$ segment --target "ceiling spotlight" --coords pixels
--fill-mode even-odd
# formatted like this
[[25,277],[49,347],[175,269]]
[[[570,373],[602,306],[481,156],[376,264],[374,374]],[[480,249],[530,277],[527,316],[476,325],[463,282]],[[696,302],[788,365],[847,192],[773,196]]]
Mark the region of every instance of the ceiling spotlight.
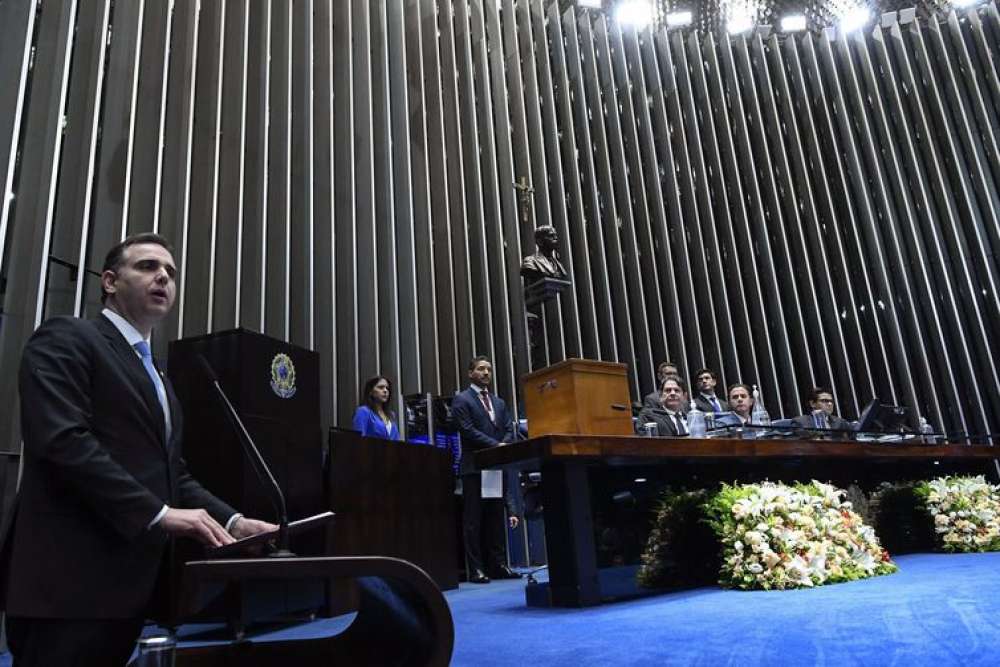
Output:
[[805,15],[791,15],[782,18],[780,22],[781,30],[784,32],[796,32],[806,30],[807,24]]
[[952,4],[959,8],[967,8],[977,4],[981,1],[979,0],[951,0]]
[[689,11],[678,11],[666,15],[665,19],[668,27],[678,27],[687,26],[691,24],[693,20],[692,13]]
[[732,36],[751,31],[754,27],[758,14],[761,9],[761,0],[720,0],[720,4],[726,19],[726,29]]
[[577,0],[577,5],[582,8],[598,9],[602,9],[603,0]]
[[753,17],[748,13],[739,13],[730,17],[726,26],[728,32],[732,35],[738,35],[750,31],[754,25]]
[[857,30],[865,26],[868,22],[870,18],[870,13],[865,7],[855,7],[843,15],[840,21],[840,29],[845,33]]
[[616,21],[620,24],[638,27],[643,27],[651,23],[653,14],[651,4],[646,0],[628,0],[618,5],[615,14]]

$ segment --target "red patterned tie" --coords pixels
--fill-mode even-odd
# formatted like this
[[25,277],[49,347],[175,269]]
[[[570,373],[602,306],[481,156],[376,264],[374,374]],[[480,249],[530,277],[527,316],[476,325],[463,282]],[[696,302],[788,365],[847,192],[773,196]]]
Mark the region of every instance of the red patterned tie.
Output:
[[490,398],[487,390],[483,389],[480,393],[480,398],[484,408],[491,418],[492,420],[492,410]]

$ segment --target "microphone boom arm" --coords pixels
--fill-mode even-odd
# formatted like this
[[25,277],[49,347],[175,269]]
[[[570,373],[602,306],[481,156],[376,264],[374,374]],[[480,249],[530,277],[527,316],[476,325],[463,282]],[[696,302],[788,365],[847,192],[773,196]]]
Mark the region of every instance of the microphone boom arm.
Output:
[[216,395],[225,407],[225,411],[230,423],[236,431],[246,454],[250,461],[255,473],[262,484],[270,489],[270,500],[279,519],[278,542],[278,550],[269,555],[276,557],[290,557],[296,555],[290,551],[288,521],[285,499],[280,487],[235,409],[220,384],[216,375],[208,362],[203,356],[199,355],[200,360],[213,385]]

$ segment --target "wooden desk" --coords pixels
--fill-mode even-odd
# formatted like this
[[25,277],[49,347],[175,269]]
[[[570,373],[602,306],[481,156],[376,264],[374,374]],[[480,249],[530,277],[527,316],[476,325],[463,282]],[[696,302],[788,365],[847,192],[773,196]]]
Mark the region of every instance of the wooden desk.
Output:
[[544,511],[551,600],[554,606],[579,607],[599,604],[608,597],[602,593],[597,562],[590,476],[595,470],[626,467],[645,469],[695,462],[721,462],[734,471],[740,466],[763,463],[800,462],[826,464],[837,461],[862,464],[865,469],[888,463],[886,478],[890,479],[903,463],[939,462],[941,475],[958,468],[980,465],[985,473],[998,455],[998,449],[990,446],[940,446],[819,441],[662,438],[627,436],[550,435],[476,452],[475,463],[479,469],[511,467],[542,472],[541,486]]
[[449,451],[429,446],[370,438],[347,432],[330,431],[328,470],[328,508],[336,513],[336,519],[329,529],[327,556],[381,556],[405,559],[425,570],[442,590],[457,588],[455,503],[452,461]]

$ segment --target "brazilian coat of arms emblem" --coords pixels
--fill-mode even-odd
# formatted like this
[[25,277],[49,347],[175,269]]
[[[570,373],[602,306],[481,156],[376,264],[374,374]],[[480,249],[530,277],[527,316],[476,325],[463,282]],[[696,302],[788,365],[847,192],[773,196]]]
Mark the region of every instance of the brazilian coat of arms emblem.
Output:
[[273,359],[271,365],[271,380],[270,385],[275,394],[281,398],[285,399],[290,398],[295,394],[297,389],[295,384],[296,376],[294,365],[290,357],[283,353],[277,353]]

